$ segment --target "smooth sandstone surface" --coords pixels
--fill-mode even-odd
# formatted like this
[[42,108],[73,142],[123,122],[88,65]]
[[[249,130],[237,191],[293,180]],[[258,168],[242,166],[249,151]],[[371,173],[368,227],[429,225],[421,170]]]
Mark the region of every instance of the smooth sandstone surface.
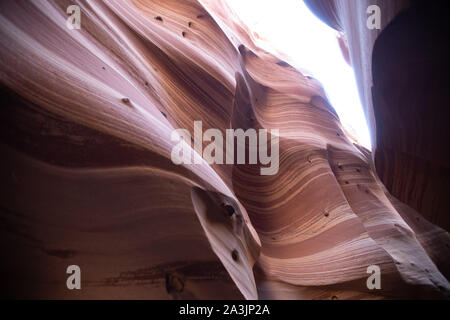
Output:
[[[390,194],[379,179],[370,153],[347,137],[320,84],[254,44],[252,34],[222,1],[60,1],[4,1],[0,3],[0,79],[2,95],[0,142],[2,153],[0,206],[2,295],[25,298],[202,299],[360,299],[448,297],[450,286],[448,282],[449,232],[427,221],[422,215]],[[176,165],[171,161],[172,131],[180,127],[193,133],[193,122],[201,119],[204,129],[279,129],[280,153],[279,173],[261,177],[258,165]],[[66,289],[66,268],[73,263],[82,269],[82,291]],[[66,26],[66,6],[75,3],[82,9],[81,30],[69,30]],[[382,289],[370,291],[366,285],[368,265],[381,267]]]

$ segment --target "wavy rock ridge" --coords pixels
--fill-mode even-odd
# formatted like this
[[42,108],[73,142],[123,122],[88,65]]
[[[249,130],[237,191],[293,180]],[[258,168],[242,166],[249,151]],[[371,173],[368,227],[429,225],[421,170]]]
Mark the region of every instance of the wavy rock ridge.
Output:
[[[3,183],[0,197],[1,245],[3,295],[30,298],[160,298],[191,299],[230,298],[319,299],[441,297],[448,295],[449,234],[391,196],[377,177],[370,152],[352,142],[343,131],[339,119],[317,80],[307,77],[273,55],[256,47],[248,30],[221,1],[60,1],[5,1],[0,3],[0,79],[3,100],[1,138],[3,161],[0,172]],[[205,129],[279,129],[280,164],[277,175],[260,176],[258,165],[174,165],[170,157],[173,146],[170,133],[179,127],[194,132],[193,123],[199,119]],[[70,263],[81,266],[83,290],[67,291],[65,270]],[[379,265],[382,273],[382,290],[369,290],[366,286],[368,265]],[[66,8],[73,3],[80,6],[82,14],[81,30],[68,30]]]

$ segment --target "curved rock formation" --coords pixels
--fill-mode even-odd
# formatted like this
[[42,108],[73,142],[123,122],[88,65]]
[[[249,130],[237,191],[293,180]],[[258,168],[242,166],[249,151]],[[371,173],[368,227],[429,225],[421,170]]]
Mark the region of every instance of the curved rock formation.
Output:
[[[429,220],[448,231],[450,227],[448,192],[450,187],[450,163],[449,149],[445,147],[450,143],[450,135],[447,129],[447,119],[450,115],[448,108],[450,99],[446,85],[446,80],[450,71],[450,66],[448,61],[450,26],[447,18],[450,13],[444,1],[402,0],[364,0],[358,1],[336,0],[304,0],[314,13],[330,26],[345,33],[365,112],[371,131],[376,169],[384,184],[393,195],[418,211]],[[373,4],[379,6],[381,24],[380,29],[367,29],[366,22],[369,16],[366,9]]]
[[[68,0],[52,1],[5,1],[0,3],[0,77],[2,94],[0,147],[4,156],[0,171],[3,182],[0,199],[2,296],[30,298],[143,298],[205,299],[216,298],[332,299],[413,298],[446,297],[450,287],[443,273],[448,272],[449,234],[421,217],[415,210],[395,199],[384,187],[376,173],[370,152],[349,140],[319,83],[254,44],[251,34],[222,1],[74,1],[82,10],[81,30],[70,30],[66,26]],[[171,161],[172,132],[179,127],[192,132],[198,119],[205,129],[279,129],[279,171],[274,175],[260,175],[261,165],[208,163],[176,165]],[[66,267],[75,263],[82,269],[82,291],[66,289]],[[366,285],[370,264],[381,268],[382,289],[370,291]]]

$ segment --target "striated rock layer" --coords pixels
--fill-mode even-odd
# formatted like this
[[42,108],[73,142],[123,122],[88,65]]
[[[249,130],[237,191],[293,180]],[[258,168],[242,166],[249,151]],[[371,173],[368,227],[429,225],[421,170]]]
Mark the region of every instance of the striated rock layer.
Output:
[[[0,77],[2,96],[0,146],[2,152],[0,205],[2,297],[43,298],[258,299],[357,299],[446,297],[448,293],[449,234],[420,216],[415,210],[394,198],[385,188],[376,173],[370,152],[348,139],[320,84],[271,54],[256,48],[251,34],[222,1],[4,1],[0,3]],[[280,164],[278,174],[261,176],[259,165],[231,165],[209,164],[175,165],[171,160],[171,132],[179,127],[194,132],[193,123],[200,119],[205,129],[279,129]],[[73,263],[82,269],[82,291],[66,289],[66,268]],[[71,30],[66,27],[66,6],[76,3],[82,11],[81,30]],[[369,290],[366,285],[368,265],[381,267],[381,290]]]

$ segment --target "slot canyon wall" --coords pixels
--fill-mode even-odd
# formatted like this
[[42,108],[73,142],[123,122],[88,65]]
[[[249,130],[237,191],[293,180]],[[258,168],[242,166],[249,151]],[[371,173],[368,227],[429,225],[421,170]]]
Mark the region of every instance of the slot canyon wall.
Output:
[[[411,78],[399,72],[404,82],[376,70],[396,70],[395,56],[388,63],[380,58],[391,47],[392,37],[382,35],[391,19],[410,4],[400,5],[383,24],[383,32],[359,42],[347,36],[351,61],[356,72],[365,107],[376,142],[374,154],[351,140],[346,134],[320,83],[255,45],[255,37],[222,1],[202,0],[145,1],[141,0],[107,1],[0,1],[0,73],[1,107],[0,148],[2,152],[0,206],[0,247],[1,297],[76,299],[329,299],[449,298],[450,242],[448,231],[448,158],[433,130],[444,130],[438,114],[412,136],[413,124],[396,106],[407,89],[397,90],[389,84],[406,86]],[[260,175],[261,165],[241,164],[173,164],[171,132],[180,127],[194,133],[194,121],[202,120],[203,129],[279,129],[279,171],[273,175]],[[82,290],[68,290],[66,267],[73,264],[81,267]],[[74,4],[81,8],[81,30],[67,29],[67,6]],[[311,8],[326,21],[323,12],[331,12],[338,28],[348,22],[336,5]],[[381,290],[369,290],[366,285],[369,265],[381,267]],[[414,106],[417,117],[423,118],[427,108],[418,101]],[[444,93],[438,77],[431,92]],[[373,74],[376,102],[372,103],[370,92]],[[394,121],[400,121],[405,131],[397,133]],[[445,107],[427,95],[438,110]],[[365,50],[374,46],[374,61]],[[415,153],[401,149],[416,146]],[[424,190],[419,187],[429,178]]]

